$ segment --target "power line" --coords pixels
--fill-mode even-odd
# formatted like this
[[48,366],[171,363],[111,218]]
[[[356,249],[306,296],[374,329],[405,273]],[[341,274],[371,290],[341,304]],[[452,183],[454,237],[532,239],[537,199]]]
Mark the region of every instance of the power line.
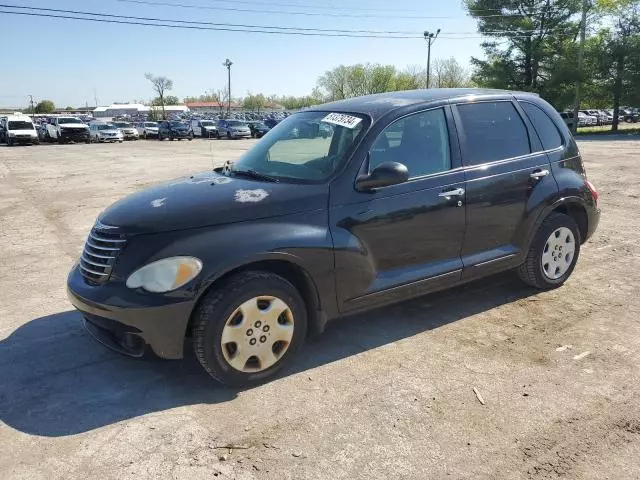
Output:
[[[322,5],[285,3],[269,2],[268,6],[300,8],[316,10],[341,10],[364,11],[393,12],[416,12],[419,10],[411,9],[378,8],[364,7],[346,7],[327,5]],[[255,5],[265,7],[265,3],[255,1],[243,0],[209,0],[209,3],[223,3]]]
[[[271,14],[297,15],[302,16],[327,17],[335,17],[342,18],[346,17],[361,18],[406,19],[457,19],[465,17],[453,16],[426,16],[408,15],[404,16],[384,14],[379,14],[353,13],[355,14],[343,13],[311,12],[295,12],[283,10],[261,10],[245,8],[223,7],[219,7],[159,1],[141,0],[115,0],[120,2],[149,5],[154,6],[165,6],[204,10],[225,11],[230,11],[250,13]],[[490,15],[474,18],[485,18],[510,16],[519,17],[523,14],[504,15]]]
[[[258,29],[281,30],[285,32],[290,31],[335,33],[356,34],[373,34],[382,38],[387,38],[383,35],[404,35],[401,38],[416,38],[423,32],[410,31],[353,30],[329,29],[283,26],[256,25],[248,24],[218,23],[198,21],[176,20],[163,18],[130,16],[71,10],[35,7],[29,7],[6,4],[0,4],[0,7],[25,10],[35,10],[77,15],[83,15],[101,18],[102,17],[149,22],[154,22],[175,23],[187,25],[201,25],[215,27],[227,27],[245,29]],[[474,35],[467,38],[483,38],[477,36],[478,32],[448,32],[442,34],[444,37],[451,38],[458,35]],[[500,34],[511,37],[510,32],[502,30],[480,32],[484,35]],[[519,30],[512,32],[516,34],[535,33],[539,30]],[[163,25],[155,23],[145,25],[152,26],[161,26],[178,27],[181,25]],[[72,19],[97,20],[91,19],[68,17]],[[68,18],[64,16],[51,16],[54,18]],[[270,33],[268,32],[256,32],[259,33]],[[408,34],[410,37],[403,37]],[[563,33],[567,32],[563,28]]]
[[158,22],[166,22],[190,25],[197,25],[220,26],[242,28],[258,28],[282,30],[314,31],[321,32],[356,33],[385,34],[412,35],[421,35],[420,31],[392,31],[370,30],[357,30],[329,29],[298,27],[286,27],[259,25],[224,23],[220,23],[167,19],[148,17],[143,17],[109,14],[72,10],[66,10],[49,8],[20,6],[4,4],[0,4],[0,7],[27,10],[46,11],[60,13],[101,17]]
[[19,12],[4,10],[0,10],[0,13],[26,16],[78,20],[89,21],[99,23],[107,23],[159,27],[182,29],[213,31],[220,31],[269,34],[326,37],[372,38],[389,39],[410,39],[414,40],[421,37],[416,36],[380,35],[356,35],[344,33],[323,33],[292,31],[278,31],[240,28],[210,27],[191,25],[174,25],[162,23],[148,23],[136,21],[132,21],[98,18],[91,18],[66,15],[59,15],[29,12]]

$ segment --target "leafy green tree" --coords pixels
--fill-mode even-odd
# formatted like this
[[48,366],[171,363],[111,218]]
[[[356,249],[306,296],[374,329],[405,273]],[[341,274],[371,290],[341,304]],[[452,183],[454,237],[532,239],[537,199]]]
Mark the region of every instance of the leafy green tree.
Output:
[[263,109],[266,103],[265,95],[261,94],[254,95],[250,93],[243,100],[243,107],[248,110],[259,112],[262,108]]
[[[164,105],[180,105],[181,103],[178,97],[172,95],[168,95],[164,97]],[[152,102],[153,107],[154,106],[162,106],[163,104],[163,100],[159,98],[161,97],[156,97]]]
[[48,100],[42,100],[36,105],[35,109],[35,113],[41,114],[45,114],[52,113],[55,111],[55,105],[52,101]]
[[554,74],[558,61],[567,59],[562,54],[566,39],[576,38],[579,26],[575,20],[575,16],[581,9],[582,0],[466,0],[466,6],[469,12],[478,22],[478,31],[489,38],[482,45],[486,59],[471,58],[475,69],[474,80],[481,86],[531,91],[544,94],[546,85]]

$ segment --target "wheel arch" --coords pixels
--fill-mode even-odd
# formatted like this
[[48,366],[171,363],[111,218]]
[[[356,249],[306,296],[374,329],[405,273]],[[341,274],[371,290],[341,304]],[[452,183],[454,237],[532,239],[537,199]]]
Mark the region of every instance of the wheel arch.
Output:
[[580,244],[585,243],[589,226],[589,218],[587,212],[587,207],[583,199],[579,197],[563,197],[550,204],[540,213],[534,226],[531,230],[524,252],[528,251],[532,241],[544,220],[553,213],[561,213],[567,215],[573,219],[578,226],[580,237]]
[[190,315],[185,334],[186,337],[192,337],[195,313],[208,292],[225,284],[230,278],[239,273],[249,271],[260,271],[272,273],[281,276],[292,284],[300,293],[304,301],[307,312],[308,322],[308,334],[313,335],[321,333],[326,325],[327,317],[323,310],[319,290],[316,283],[311,275],[295,256],[288,254],[275,254],[267,256],[255,258],[229,268],[207,281],[205,287],[201,289]]

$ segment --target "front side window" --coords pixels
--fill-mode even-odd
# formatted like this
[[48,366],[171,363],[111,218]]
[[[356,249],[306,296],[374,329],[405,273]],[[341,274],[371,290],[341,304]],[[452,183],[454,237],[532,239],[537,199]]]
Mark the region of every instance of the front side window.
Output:
[[545,112],[536,105],[526,102],[520,102],[520,104],[532,123],[541,141],[544,150],[550,150],[562,146],[563,141],[559,131],[555,124]]
[[410,179],[431,174],[443,172],[451,169],[451,160],[448,131],[444,110],[440,108],[408,116],[396,121],[385,128],[377,138],[370,151],[369,164],[370,171],[382,163],[387,162],[397,162],[405,165],[409,171]]
[[464,161],[465,165],[475,165],[522,156],[531,153],[528,133],[525,125],[517,110],[511,102],[483,102],[458,105],[457,107],[462,124],[462,129],[466,138],[466,149]]
[[[327,112],[309,111],[295,114],[280,123],[267,135],[234,164],[232,171],[245,171],[249,170],[281,180],[299,183],[314,183],[326,180],[343,164],[350,149],[359,139],[366,129],[367,119],[358,115],[331,114]],[[341,125],[334,124],[330,134],[320,126],[325,123],[329,124],[337,120]]]

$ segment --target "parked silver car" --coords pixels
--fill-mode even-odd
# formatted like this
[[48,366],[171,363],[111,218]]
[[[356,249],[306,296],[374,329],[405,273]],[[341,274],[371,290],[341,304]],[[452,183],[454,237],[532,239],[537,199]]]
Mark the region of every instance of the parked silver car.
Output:
[[122,143],[124,139],[122,132],[119,129],[112,125],[107,123],[91,123],[89,127],[91,142],[118,142]]
[[139,140],[139,134],[136,128],[131,124],[127,122],[114,122],[113,125],[121,131],[125,140]]
[[154,138],[158,136],[158,126],[157,122],[150,121],[140,122],[140,123],[136,124],[136,128],[140,137],[145,138],[155,137]]
[[225,137],[229,139],[236,138],[251,138],[251,132],[249,126],[244,122],[237,120],[219,120],[217,125],[218,129],[218,135],[221,139]]

